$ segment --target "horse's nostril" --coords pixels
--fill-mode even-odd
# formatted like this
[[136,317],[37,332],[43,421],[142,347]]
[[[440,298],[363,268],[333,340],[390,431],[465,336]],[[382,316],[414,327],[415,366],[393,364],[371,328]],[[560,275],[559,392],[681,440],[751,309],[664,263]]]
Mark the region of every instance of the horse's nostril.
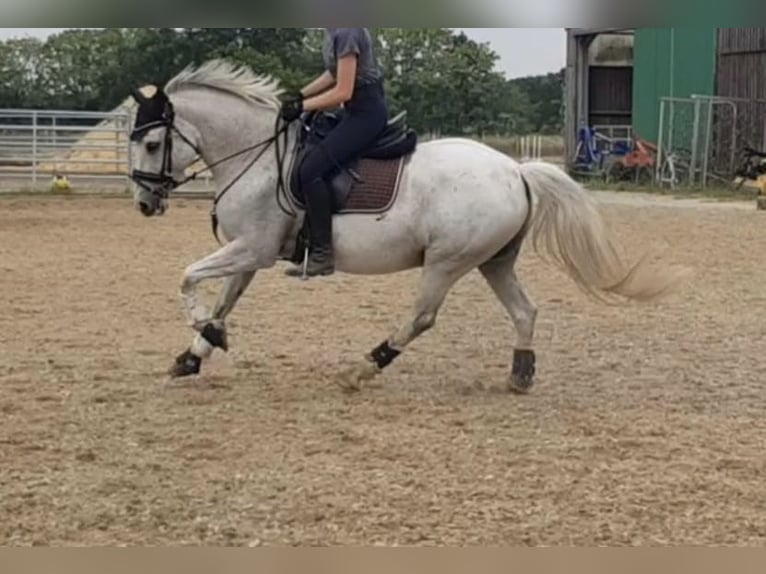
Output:
[[147,203],[143,202],[139,202],[139,208],[142,214],[146,216],[148,216],[152,215],[154,211]]

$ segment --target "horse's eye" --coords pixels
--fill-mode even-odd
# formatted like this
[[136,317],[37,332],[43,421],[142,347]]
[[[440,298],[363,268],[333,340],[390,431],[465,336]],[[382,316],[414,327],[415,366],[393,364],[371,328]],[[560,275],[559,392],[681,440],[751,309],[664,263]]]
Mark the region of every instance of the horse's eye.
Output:
[[160,142],[147,142],[146,144],[146,148],[149,153],[154,153],[158,151],[160,147]]

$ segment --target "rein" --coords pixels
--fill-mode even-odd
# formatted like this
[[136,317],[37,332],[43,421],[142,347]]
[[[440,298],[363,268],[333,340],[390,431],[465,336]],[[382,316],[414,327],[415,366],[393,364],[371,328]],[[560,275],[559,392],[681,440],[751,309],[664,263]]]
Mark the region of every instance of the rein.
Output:
[[[252,151],[262,148],[239,174],[218,193],[214,200],[210,214],[213,233],[219,245],[217,207],[219,202],[226,194],[264,154],[274,143],[278,174],[276,189],[276,198],[281,211],[292,218],[298,216],[291,204],[285,181],[284,168],[289,140],[288,123],[283,123],[278,114],[275,122],[274,135],[258,143],[211,163],[204,168],[196,171],[187,177],[179,181],[172,177],[172,132],[176,134],[198,154],[193,164],[202,159],[202,154],[198,147],[178,129],[174,121],[175,116],[172,106],[169,101],[161,120],[145,124],[133,130],[132,139],[141,134],[156,127],[165,127],[165,132],[162,170],[160,174],[135,170],[131,174],[131,179],[148,192],[165,200],[171,191],[196,179],[202,174],[211,170],[215,167]],[[149,186],[145,183],[158,183],[159,187]],[[282,137],[283,150],[280,146],[280,136]],[[288,207],[283,204],[286,199]]]
[[[287,192],[283,170],[286,155],[281,152],[279,137],[283,136],[284,149],[285,153],[288,145],[288,124],[284,124],[280,127],[280,117],[277,116],[274,135],[267,139],[257,144],[211,164],[208,169],[263,146],[260,151],[247,165],[215,198],[210,213],[212,230],[216,240],[220,243],[217,231],[218,227],[217,206],[220,201],[225,195],[263,155],[274,143],[278,174],[278,179],[276,189],[276,198],[281,211],[291,217],[297,217],[295,211],[284,207],[282,202],[283,196],[287,197]],[[194,179],[206,170],[201,170],[186,180],[188,181]]]

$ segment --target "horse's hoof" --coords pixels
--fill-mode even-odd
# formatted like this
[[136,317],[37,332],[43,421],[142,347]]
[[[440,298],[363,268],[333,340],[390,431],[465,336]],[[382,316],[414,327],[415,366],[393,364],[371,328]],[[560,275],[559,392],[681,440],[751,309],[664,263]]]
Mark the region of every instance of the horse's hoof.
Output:
[[509,382],[508,386],[508,390],[513,393],[518,394],[528,394],[531,390],[534,384],[534,380],[527,378],[523,378],[512,376]]
[[380,369],[373,363],[366,361],[365,362],[354,366],[341,373],[337,381],[338,385],[346,392],[353,393],[361,391],[364,386],[371,386],[370,384],[380,372]]
[[193,354],[191,350],[187,350],[177,357],[174,364],[169,371],[170,376],[174,378],[181,378],[199,374],[201,370],[202,359]]
[[521,394],[528,394],[534,385],[534,378],[536,370],[536,357],[533,350],[526,350],[516,349],[514,354],[512,371],[509,383],[509,390],[514,393]]

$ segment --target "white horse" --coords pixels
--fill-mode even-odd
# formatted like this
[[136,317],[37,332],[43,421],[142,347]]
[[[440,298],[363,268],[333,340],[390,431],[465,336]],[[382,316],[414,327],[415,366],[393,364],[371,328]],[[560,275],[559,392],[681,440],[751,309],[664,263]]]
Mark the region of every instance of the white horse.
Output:
[[[536,251],[548,253],[587,294],[608,299],[610,295],[650,302],[671,291],[685,273],[671,270],[651,272],[643,260],[633,265],[624,264],[590,196],[560,168],[540,162],[520,163],[488,146],[466,139],[443,139],[420,144],[402,172],[397,200],[384,216],[363,214],[335,215],[333,231],[337,271],[352,274],[388,274],[420,267],[423,275],[410,319],[338,379],[346,389],[359,390],[361,383],[374,378],[418,337],[433,327],[446,295],[458,280],[477,267],[509,314],[517,332],[509,383],[510,391],[528,392],[535,376],[534,334],[537,309],[513,270],[524,239],[529,233]],[[177,358],[171,374],[181,377],[200,373],[201,364],[217,347],[227,351],[225,320],[258,272],[292,256],[302,218],[291,215],[276,192],[280,180],[277,156],[264,150],[274,144],[281,91],[274,79],[216,59],[196,68],[187,68],[149,99],[134,91],[139,106],[134,155],[137,206],[146,217],[164,213],[169,190],[178,185],[188,167],[201,157],[210,168],[219,191],[215,214],[226,245],[186,268],[180,290],[189,324],[197,333],[190,347]],[[198,301],[197,288],[202,280],[225,277],[224,287],[213,310]],[[300,124],[287,127],[287,154],[292,152]]]

